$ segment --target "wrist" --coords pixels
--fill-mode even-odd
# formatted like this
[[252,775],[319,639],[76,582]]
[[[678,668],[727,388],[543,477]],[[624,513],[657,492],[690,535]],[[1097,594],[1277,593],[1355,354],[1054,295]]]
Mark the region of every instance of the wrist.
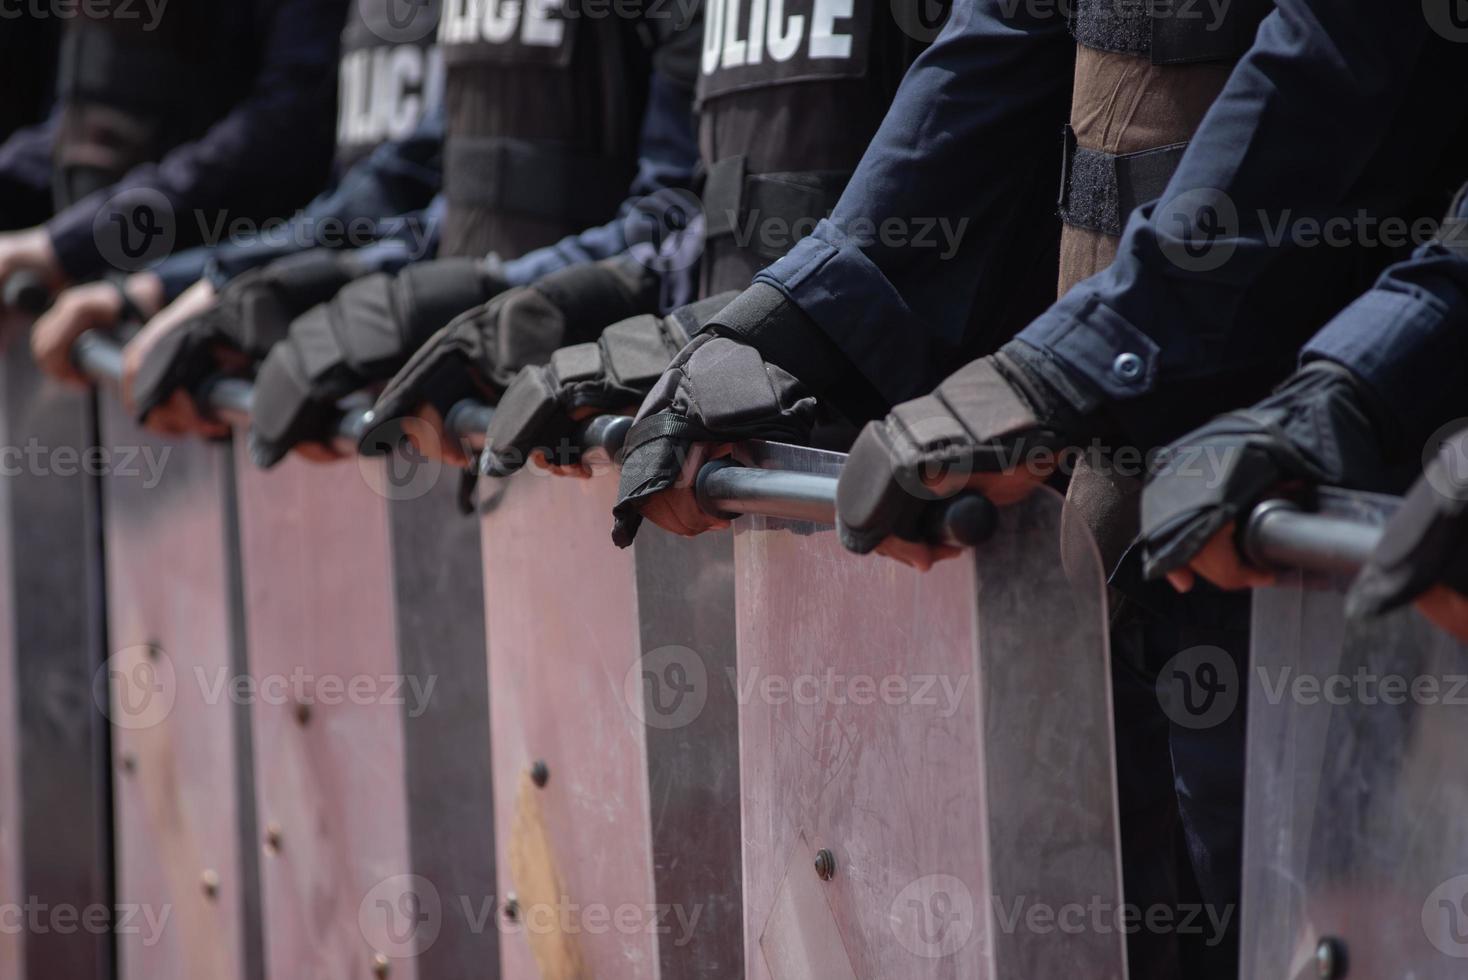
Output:
[[117,281],[119,290],[126,303],[130,303],[144,319],[149,319],[158,313],[165,305],[166,287],[161,277],[151,272],[140,272]]

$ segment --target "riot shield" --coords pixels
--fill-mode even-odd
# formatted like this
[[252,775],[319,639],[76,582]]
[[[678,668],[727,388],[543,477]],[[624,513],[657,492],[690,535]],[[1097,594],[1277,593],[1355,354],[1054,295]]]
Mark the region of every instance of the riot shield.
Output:
[[[1105,602],[1099,559],[1088,535],[1062,520],[1062,501],[1045,489],[1020,505],[1001,510],[997,534],[978,549],[921,574],[888,560],[845,553],[831,528],[756,517],[737,526],[735,550],[739,634],[737,675],[744,840],[745,957],[752,980],[910,980],[927,977],[1122,980],[1125,970]],[[767,467],[835,475],[844,456],[785,446],[754,446],[754,462]]]
[[[42,380],[20,335],[0,361],[0,468],[0,660],[7,703],[0,713],[0,774],[13,788],[0,803],[0,906],[7,918],[0,936],[0,961],[23,955],[24,968],[3,976],[29,978],[98,978],[110,975],[113,949],[108,927],[81,928],[70,915],[111,916],[107,726],[92,700],[92,680],[102,661],[101,566],[95,478],[84,472],[82,453],[94,438],[92,397]],[[56,915],[67,916],[64,930],[56,926]]]
[[494,921],[482,910],[493,887],[485,680],[476,527],[455,512],[450,473],[411,467],[400,480],[395,457],[314,466],[292,458],[264,473],[243,459],[237,464],[247,638],[252,677],[258,819],[264,851],[261,875],[267,975],[316,978],[363,976],[422,977],[472,975],[497,957]]
[[733,663],[733,603],[730,536],[725,532],[685,541],[644,526],[633,549],[620,551],[609,541],[610,515],[618,487],[615,473],[584,480],[553,478],[533,469],[486,487],[481,505],[499,877],[503,975],[508,978],[654,980],[658,977],[741,977],[737,717],[729,686],[721,682]]
[[200,977],[243,980],[261,977],[257,853],[247,708],[238,695],[245,672],[241,634],[233,464],[229,446],[159,439],[138,428],[113,398],[104,396],[99,403],[99,464],[102,470],[110,657],[94,692],[113,725],[116,898],[128,921],[117,923],[119,974],[123,979]]
[[[1375,980],[1434,980],[1463,976],[1468,966],[1468,846],[1461,831],[1468,800],[1462,750],[1468,737],[1468,651],[1408,609],[1369,623],[1344,619],[1341,584],[1296,574],[1255,595],[1249,697],[1242,948],[1244,980],[1359,977]],[[1333,496],[1324,511],[1382,523],[1390,506],[1379,498]]]

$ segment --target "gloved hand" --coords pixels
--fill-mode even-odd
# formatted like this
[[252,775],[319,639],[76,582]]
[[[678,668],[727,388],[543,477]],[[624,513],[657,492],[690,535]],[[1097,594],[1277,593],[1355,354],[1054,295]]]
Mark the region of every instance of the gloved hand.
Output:
[[258,362],[285,333],[293,317],[330,298],[357,275],[360,266],[351,254],[318,249],[289,256],[241,275],[223,287],[212,307],[181,322],[150,347],[130,383],[137,415],[141,421],[179,389],[190,391],[221,370],[217,352],[222,348]]
[[452,258],[409,265],[395,275],[379,273],[362,278],[343,289],[329,302],[314,306],[295,319],[283,341],[271,349],[257,375],[250,438],[251,456],[258,466],[270,468],[300,442],[326,441],[339,399],[371,383],[391,377],[433,333],[456,316],[483,303],[505,290],[505,284],[482,259]]
[[825,413],[833,414],[834,405],[850,420],[874,417],[881,400],[844,353],[802,309],[773,286],[756,281],[710,318],[701,333],[677,356],[646,397],[624,444],[619,501],[615,508],[614,541],[624,547],[631,543],[643,516],[674,534],[691,535],[728,525],[726,520],[704,513],[697,503],[693,479],[701,462],[729,453],[733,440],[758,439],[807,442],[818,420],[817,399],[825,401]]
[[1140,539],[1144,547],[1144,573],[1149,579],[1169,575],[1176,587],[1187,588],[1192,580],[1188,565],[1224,588],[1256,587],[1270,582],[1269,573],[1245,567],[1233,542],[1220,535],[1244,517],[1272,489],[1294,481],[1362,488],[1375,483],[1384,467],[1384,452],[1366,390],[1349,370],[1333,362],[1321,360],[1306,364],[1269,397],[1251,409],[1220,416],[1165,449],[1142,497]]
[[1436,622],[1468,641],[1468,617],[1464,616],[1468,591],[1468,430],[1449,439],[1405,498],[1399,510],[1388,523],[1368,565],[1360,573],[1347,596],[1347,614],[1354,616],[1376,616],[1424,596],[1440,585],[1456,595],[1434,605],[1447,607],[1451,618],[1446,622],[1424,609]]
[[972,362],[942,382],[934,393],[897,406],[884,420],[869,423],[859,436],[843,468],[837,491],[837,529],[844,547],[861,555],[876,550],[923,569],[948,551],[929,547],[922,541],[920,522],[926,506],[970,486],[982,491],[996,504],[1014,503],[1046,480],[1056,467],[1060,451],[1079,442],[1095,425],[1056,384],[1059,370],[1028,345],[1011,343],[995,354]]
[[[657,310],[657,277],[637,262],[620,258],[555,271],[529,286],[510,290],[444,326],[411,357],[378,397],[373,412],[383,422],[419,413],[422,407],[431,406],[442,420],[455,402],[472,397],[494,405],[522,367],[546,363],[559,347],[594,340],[608,324]],[[379,451],[377,437],[369,435],[360,449],[365,453]]]
[[558,464],[569,465],[577,461],[556,447],[570,446],[578,421],[592,415],[634,411],[675,356],[737,293],[729,292],[675,310],[666,317],[643,315],[609,325],[597,340],[555,350],[547,364],[523,368],[502,395],[486,436],[483,458],[485,475],[505,477],[520,469],[532,452],[543,451]]

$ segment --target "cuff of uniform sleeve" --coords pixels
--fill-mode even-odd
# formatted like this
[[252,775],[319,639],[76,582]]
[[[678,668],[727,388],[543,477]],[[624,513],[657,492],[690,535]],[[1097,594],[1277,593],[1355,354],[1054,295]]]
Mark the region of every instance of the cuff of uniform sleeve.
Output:
[[1396,426],[1395,438],[1419,445],[1442,423],[1468,414],[1468,330],[1439,300],[1424,294],[1376,290],[1366,293],[1341,312],[1308,343],[1301,352],[1302,363],[1326,358],[1348,367],[1370,389],[1390,425]]
[[104,269],[105,262],[100,252],[93,233],[95,210],[84,206],[84,200],[58,213],[46,223],[46,228],[59,264],[69,281],[82,281],[96,278]]
[[1069,296],[1057,303],[1021,331],[1015,338],[1051,354],[1078,377],[1088,381],[1107,398],[1117,401],[1134,399],[1151,392],[1157,384],[1161,349],[1155,341],[1095,297],[1085,296],[1075,301]]
[[862,252],[857,241],[850,239],[828,221],[822,221],[812,235],[797,243],[791,251],[754,278],[779,290],[812,319],[887,402],[894,404],[926,394],[931,387],[932,330],[913,314],[901,295],[872,261]]

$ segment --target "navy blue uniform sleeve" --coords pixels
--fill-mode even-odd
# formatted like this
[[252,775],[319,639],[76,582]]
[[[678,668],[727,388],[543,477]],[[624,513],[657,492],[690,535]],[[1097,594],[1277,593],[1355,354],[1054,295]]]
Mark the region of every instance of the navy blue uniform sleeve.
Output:
[[50,212],[52,199],[53,146],[59,118],[54,112],[45,122],[18,130],[0,145],[0,231],[32,226],[43,220]]
[[[1280,0],[1198,130],[1161,200],[1133,212],[1113,266],[1078,286],[1020,334],[1021,339],[1053,353],[1106,399],[1117,424],[1142,445],[1174,437],[1200,403],[1197,387],[1266,362],[1287,369],[1301,342],[1338,310],[1352,290],[1339,288],[1356,236],[1342,246],[1296,234],[1295,219],[1340,220],[1366,205],[1385,203],[1386,215],[1411,195],[1458,125],[1462,113],[1432,93],[1452,87],[1460,52],[1431,30],[1419,6],[1313,0]],[[1321,310],[1319,296],[1329,297],[1334,307]]]
[[945,29],[909,69],[884,120],[830,218],[756,279],[779,287],[821,327],[889,401],[898,402],[924,393],[957,363],[933,377],[940,351],[959,348],[972,310],[1002,307],[1015,283],[1005,270],[1018,251],[1025,262],[1050,262],[1041,272],[1053,299],[1059,222],[1055,214],[1063,125],[1068,117],[1076,47],[1055,7],[1002,0],[959,0]]
[[[573,265],[591,262],[621,254],[630,247],[627,226],[639,201],[653,194],[670,189],[691,189],[699,158],[693,116],[691,87],[655,71],[652,77],[649,102],[640,136],[639,167],[628,197],[611,221],[503,263],[502,273],[511,285],[526,285],[551,272]],[[687,277],[683,288],[669,287],[671,292],[691,298],[697,269],[682,269],[673,274]]]
[[256,0],[259,17],[266,19],[263,61],[248,95],[196,141],[176,147],[157,162],[135,168],[118,183],[80,201],[54,217],[47,227],[61,264],[71,278],[89,278],[103,270],[104,260],[93,237],[93,221],[113,195],[144,188],[159,191],[172,206],[180,248],[202,240],[208,225],[197,216],[236,207],[242,198],[261,202],[262,214],[290,214],[311,192],[286,200],[305,184],[303,176],[313,179],[317,190],[325,180],[334,128],[336,69],[347,0]]
[[1468,201],[1467,197],[1442,238],[1456,243],[1452,249],[1437,241],[1422,247],[1411,259],[1387,269],[1373,287],[1334,318],[1303,348],[1301,360],[1330,359],[1351,368],[1374,391],[1379,407],[1393,428],[1392,441],[1405,446],[1422,446],[1439,425],[1468,415],[1468,234]]
[[418,239],[417,256],[421,258],[429,246],[421,243],[427,234],[425,210],[442,186],[442,152],[446,122],[441,108],[428,114],[410,137],[383,144],[345,173],[337,185],[311,202],[290,221],[247,237],[220,242],[209,257],[207,273],[218,287],[243,272],[309,248],[363,248],[385,238]]

